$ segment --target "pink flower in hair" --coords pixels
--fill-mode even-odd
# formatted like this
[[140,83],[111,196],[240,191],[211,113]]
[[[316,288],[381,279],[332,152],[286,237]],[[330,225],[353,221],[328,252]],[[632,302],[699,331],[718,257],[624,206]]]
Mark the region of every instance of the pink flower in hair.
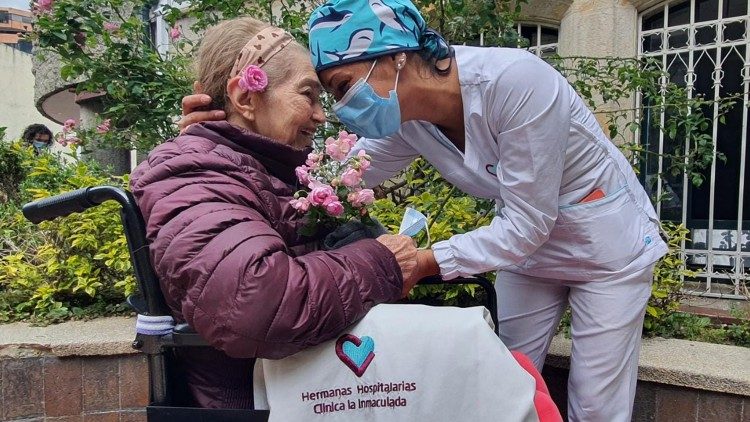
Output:
[[268,80],[266,72],[256,65],[248,65],[240,74],[239,87],[246,92],[264,92],[268,84]]

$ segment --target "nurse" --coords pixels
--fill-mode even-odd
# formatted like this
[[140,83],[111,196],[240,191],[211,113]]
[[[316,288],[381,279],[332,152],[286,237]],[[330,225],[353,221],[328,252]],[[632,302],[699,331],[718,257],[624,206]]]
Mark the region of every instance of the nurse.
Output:
[[594,117],[562,75],[536,56],[521,49],[450,47],[438,34],[427,28],[418,10],[408,0],[332,0],[315,10],[309,21],[311,59],[324,87],[338,99],[332,110],[347,127],[365,138],[357,145],[373,157],[373,165],[365,180],[374,187],[422,156],[432,163],[448,181],[470,195],[497,200],[499,211],[491,224],[435,244],[429,256],[445,279],[497,270],[501,337],[509,349],[527,353],[540,370],[552,337],[567,303],[572,307],[572,352],[569,385],[569,418],[575,421],[630,421],[635,391],[642,324],[655,262],[667,252],[652,205],[627,160],[603,132]]
[[[316,9],[309,21],[311,58],[323,86],[337,98],[334,111],[343,124],[364,138],[357,145],[373,157],[364,179],[372,187],[391,177],[421,156],[433,164],[445,179],[468,194],[497,201],[497,215],[489,225],[435,244],[419,256],[423,273],[438,272],[446,279],[498,270],[499,332],[508,348],[526,353],[540,370],[561,317],[568,304],[572,310],[571,332],[573,341],[568,392],[568,417],[574,421],[630,421],[636,386],[642,323],[650,292],[654,263],[667,252],[652,205],[626,158],[604,134],[591,112],[563,77],[544,61],[521,49],[450,46],[426,24],[416,7],[407,0],[332,0]],[[205,119],[205,112],[184,118],[183,123]],[[188,98],[185,109],[191,111]]]

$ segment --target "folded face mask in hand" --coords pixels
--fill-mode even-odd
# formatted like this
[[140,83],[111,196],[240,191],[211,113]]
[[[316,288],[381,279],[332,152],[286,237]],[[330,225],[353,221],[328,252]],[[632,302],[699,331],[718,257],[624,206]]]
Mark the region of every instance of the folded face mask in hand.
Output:
[[413,208],[407,207],[403,216],[399,231],[399,234],[405,235],[413,238],[423,230],[427,231],[428,245],[430,244],[430,237],[428,225],[428,220],[425,215]]

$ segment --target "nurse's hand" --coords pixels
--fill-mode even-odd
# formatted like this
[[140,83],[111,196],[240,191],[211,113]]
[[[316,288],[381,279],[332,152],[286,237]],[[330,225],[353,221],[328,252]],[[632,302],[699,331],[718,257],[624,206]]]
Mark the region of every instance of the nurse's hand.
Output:
[[182,117],[177,123],[179,129],[181,133],[192,124],[199,123],[205,121],[213,121],[224,120],[226,116],[225,112],[221,110],[214,110],[204,111],[203,108],[210,105],[212,100],[211,97],[202,93],[203,90],[201,84],[196,81],[194,84],[194,94],[186,96],[182,99]]
[[393,253],[401,269],[403,277],[403,284],[402,297],[406,297],[414,286],[419,281],[420,277],[416,272],[417,266],[417,250],[415,241],[410,237],[403,235],[382,235],[376,239]]

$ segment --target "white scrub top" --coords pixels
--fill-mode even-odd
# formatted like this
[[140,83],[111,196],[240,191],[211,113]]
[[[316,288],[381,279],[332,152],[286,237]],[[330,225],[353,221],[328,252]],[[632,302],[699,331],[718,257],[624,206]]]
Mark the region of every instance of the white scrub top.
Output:
[[[435,244],[432,248],[443,277],[448,279],[496,270],[504,270],[539,277],[584,281],[603,280],[631,273],[652,264],[667,252],[667,246],[660,236],[657,216],[649,199],[626,158],[606,136],[591,112],[562,75],[538,57],[522,49],[464,47],[455,46],[464,111],[465,133],[465,153],[461,153],[433,124],[422,121],[405,122],[396,134],[383,139],[363,139],[356,145],[372,157],[372,165],[363,178],[369,186],[378,185],[422,156],[437,168],[446,180],[470,195],[497,200],[499,212],[489,225]],[[605,198],[585,203],[578,203],[598,187],[605,192]]]

